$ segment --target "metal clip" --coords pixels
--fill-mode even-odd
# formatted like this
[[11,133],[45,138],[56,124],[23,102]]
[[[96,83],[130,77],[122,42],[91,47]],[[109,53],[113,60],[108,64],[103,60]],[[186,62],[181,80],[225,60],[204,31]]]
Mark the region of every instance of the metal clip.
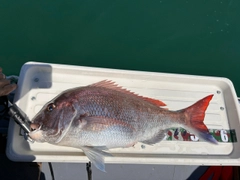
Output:
[[24,132],[24,139],[28,141],[30,143],[34,143],[35,141],[30,137],[28,133]]
[[14,121],[23,129],[24,133],[24,139],[28,141],[29,142],[33,143],[35,141],[29,137],[29,133],[31,130],[30,126],[31,122],[30,121],[27,117],[16,104],[11,104],[11,102],[8,102],[9,106],[10,105],[8,114],[9,114],[11,118],[13,118]]

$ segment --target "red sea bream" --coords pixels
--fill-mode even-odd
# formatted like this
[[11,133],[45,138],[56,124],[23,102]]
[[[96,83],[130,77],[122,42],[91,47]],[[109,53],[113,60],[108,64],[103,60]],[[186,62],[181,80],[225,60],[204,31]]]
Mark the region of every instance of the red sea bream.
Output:
[[31,126],[33,131],[29,134],[31,138],[38,142],[47,142],[56,145],[73,147],[82,149],[91,162],[100,170],[105,171],[104,156],[110,155],[105,151],[111,148],[125,148],[133,146],[139,142],[151,145],[159,142],[163,139],[168,128],[180,126],[190,130],[203,139],[216,144],[218,143],[209,132],[204,122],[205,112],[213,95],[210,95],[198,101],[191,106],[181,110],[175,111],[171,111],[164,108],[165,104],[161,101],[137,95],[129,91],[118,86],[114,82],[105,80],[88,86],[70,89],[63,92],[47,103],[33,119]]

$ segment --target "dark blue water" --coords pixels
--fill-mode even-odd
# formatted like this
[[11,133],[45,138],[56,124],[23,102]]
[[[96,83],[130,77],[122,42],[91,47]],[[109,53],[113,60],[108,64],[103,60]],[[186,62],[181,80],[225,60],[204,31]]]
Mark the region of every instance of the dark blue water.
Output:
[[240,89],[239,73],[240,61],[240,1],[227,0],[201,1],[184,1],[172,0],[150,1],[134,0],[130,1],[124,0],[108,0],[102,1],[98,0],[46,1],[16,1],[11,0],[1,2],[0,9],[0,64],[6,74],[18,74],[22,65],[29,60],[66,64],[140,70],[198,75],[223,76],[232,80],[239,95]]

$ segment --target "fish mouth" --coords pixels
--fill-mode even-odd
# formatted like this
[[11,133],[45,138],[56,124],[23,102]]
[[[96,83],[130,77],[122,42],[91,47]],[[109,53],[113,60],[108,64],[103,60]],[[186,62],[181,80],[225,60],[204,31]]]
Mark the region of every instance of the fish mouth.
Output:
[[42,124],[40,124],[32,123],[30,126],[30,127],[32,131],[30,132],[29,133],[30,138],[31,138],[36,141],[39,142],[44,142],[43,131],[41,130]]

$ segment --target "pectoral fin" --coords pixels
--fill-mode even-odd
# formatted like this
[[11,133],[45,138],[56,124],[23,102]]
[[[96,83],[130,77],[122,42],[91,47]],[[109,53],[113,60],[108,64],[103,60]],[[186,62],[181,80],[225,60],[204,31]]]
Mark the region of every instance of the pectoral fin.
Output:
[[104,146],[93,147],[89,146],[83,146],[85,147],[81,147],[81,148],[85,154],[89,159],[96,167],[98,169],[104,172],[106,172],[105,170],[104,157],[107,156],[112,156],[112,155],[108,153],[103,151],[103,150],[107,150],[108,149]]

